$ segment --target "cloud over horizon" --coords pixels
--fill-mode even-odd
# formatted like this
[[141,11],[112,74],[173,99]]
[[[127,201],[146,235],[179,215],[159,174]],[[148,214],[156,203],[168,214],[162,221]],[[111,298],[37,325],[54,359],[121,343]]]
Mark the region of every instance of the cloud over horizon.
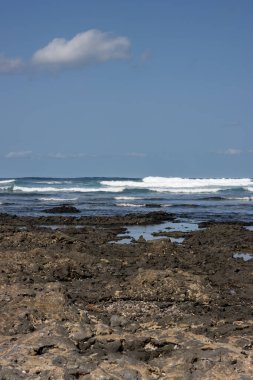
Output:
[[228,148],[224,153],[225,155],[234,156],[242,154],[242,151],[240,149],[232,148]]
[[64,38],[55,38],[42,48],[41,48],[34,52],[30,60],[26,62],[20,58],[10,58],[0,54],[0,73],[4,74],[9,73],[17,73],[29,69],[59,69],[81,67],[93,64],[103,63],[112,60],[126,60],[130,58],[131,43],[127,37],[121,36],[116,36],[111,33],[101,31],[97,29],[92,29],[79,33],[72,38],[68,40]]
[[94,29],[78,34],[69,40],[62,38],[54,38],[49,44],[35,52],[32,58],[32,64],[37,65],[58,67],[81,66],[94,63],[100,63],[116,59],[124,60],[130,58],[130,42],[127,37],[118,37],[111,34]]
[[31,158],[32,156],[32,151],[12,151],[8,153],[5,156],[5,158],[11,159],[14,158]]
[[0,53],[0,73],[16,73],[22,71],[24,67],[24,63],[23,63],[22,59],[18,58],[9,58],[4,55],[1,55]]
[[147,157],[147,154],[143,153],[134,152],[111,155],[105,154],[77,152],[71,153],[60,152],[42,153],[36,153],[26,150],[28,151],[11,151],[4,155],[3,157],[7,159],[28,159],[26,158],[38,160],[42,159],[63,160],[93,159],[118,158],[143,158]]

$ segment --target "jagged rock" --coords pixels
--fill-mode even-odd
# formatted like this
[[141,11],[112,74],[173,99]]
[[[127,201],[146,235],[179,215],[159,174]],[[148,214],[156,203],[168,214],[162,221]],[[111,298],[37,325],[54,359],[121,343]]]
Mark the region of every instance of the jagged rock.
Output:
[[[110,379],[117,380],[176,380],[187,379],[195,380],[224,379],[239,380],[253,378],[252,359],[253,324],[252,319],[252,260],[246,261],[233,259],[233,251],[253,252],[253,232],[245,230],[241,224],[206,224],[206,229],[189,233],[183,246],[176,246],[166,238],[126,245],[107,243],[124,230],[127,223],[143,224],[161,220],[169,215],[150,213],[146,215],[129,215],[125,217],[111,217],[78,218],[63,216],[48,216],[44,219],[0,216],[0,379],[14,380],[18,379],[37,380],[59,379],[70,380],[78,378],[84,380]],[[46,228],[36,227],[43,220],[48,224],[66,224],[73,227],[53,231]],[[73,228],[81,220],[85,227],[78,229]],[[17,229],[21,225],[27,226],[26,230]]]

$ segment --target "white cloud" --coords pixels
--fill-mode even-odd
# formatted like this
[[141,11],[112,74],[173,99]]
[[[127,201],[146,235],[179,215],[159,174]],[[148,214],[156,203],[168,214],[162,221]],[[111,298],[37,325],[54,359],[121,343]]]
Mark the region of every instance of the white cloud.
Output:
[[0,54],[0,74],[17,73],[23,72],[26,69],[30,70],[38,68],[55,69],[70,68],[86,66],[87,65],[101,63],[112,60],[125,60],[130,58],[130,54],[131,44],[128,38],[123,36],[116,36],[112,34],[95,29],[93,29],[79,33],[69,40],[62,38],[55,38],[44,47],[38,50],[32,55],[31,59],[26,62],[20,58],[10,58]]
[[3,55],[0,55],[0,73],[12,73],[19,72],[24,68],[24,64],[22,60],[18,58],[15,59],[9,58]]
[[65,154],[59,152],[57,153],[50,153],[48,154],[48,158],[59,159],[65,159],[69,158],[69,156]]
[[14,152],[10,152],[5,155],[5,158],[11,159],[12,158],[30,158],[32,154],[32,152],[30,151],[18,151]]
[[239,149],[232,148],[228,148],[224,153],[226,155],[228,155],[233,156],[242,154],[242,151]]
[[120,158],[127,157],[140,158],[144,158],[148,156],[145,153],[137,152],[124,153],[117,155],[96,154],[78,153],[68,153],[56,152],[54,153],[50,153],[44,156],[40,156],[45,158],[54,159],[64,160],[71,159],[88,159],[93,158],[91,159],[98,158]]
[[42,160],[46,159],[55,160],[68,160],[91,159],[115,159],[128,157],[133,158],[143,158],[147,157],[147,153],[138,152],[134,152],[124,153],[116,155],[112,155],[92,153],[75,152],[75,153],[54,152],[48,153],[36,153],[26,150],[28,151],[12,151],[4,155],[5,158],[10,159],[25,159]]
[[66,153],[57,152],[55,153],[50,153],[45,156],[45,158],[65,160],[63,159],[75,159],[90,158],[94,158],[98,156],[94,155],[82,153],[70,153],[66,154]]
[[119,37],[96,29],[92,29],[78,34],[69,40],[62,38],[55,38],[46,46],[38,50],[33,54],[32,61],[33,66],[51,67],[56,68],[82,66],[89,64],[100,63],[117,59],[128,59],[130,56],[130,40],[126,37]]

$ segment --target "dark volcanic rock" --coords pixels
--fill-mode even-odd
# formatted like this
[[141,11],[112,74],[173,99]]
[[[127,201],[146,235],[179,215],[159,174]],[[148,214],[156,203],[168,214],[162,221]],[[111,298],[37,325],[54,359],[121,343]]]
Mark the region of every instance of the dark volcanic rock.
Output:
[[59,205],[61,206],[52,207],[54,208],[45,209],[44,212],[49,213],[80,213],[80,209],[79,211],[76,207],[67,205]]
[[[233,258],[233,252],[253,252],[253,232],[246,230],[241,224],[206,224],[206,229],[188,233],[183,246],[176,246],[165,237],[151,241],[140,239],[133,244],[112,244],[108,242],[124,231],[124,226],[132,224],[151,224],[175,218],[174,214],[152,213],[110,217],[98,217],[48,216],[41,218],[10,217],[1,213],[0,219],[0,379],[74,379],[95,380],[99,379],[152,380],[182,379],[197,380],[222,379],[239,380],[253,378],[252,360],[253,332],[252,313],[252,278],[253,260],[246,262]],[[51,224],[65,224],[69,227],[55,230],[34,227],[44,222]],[[82,224],[83,228],[75,228],[75,224]],[[182,232],[167,232],[179,236]],[[26,230],[20,230],[19,226],[27,226]]]
[[[0,226],[2,225],[6,226],[8,224],[12,229],[14,225],[18,225],[29,226],[32,228],[36,225],[55,225],[53,224],[62,225],[69,225],[102,226],[118,226],[122,229],[122,226],[131,225],[139,225],[158,224],[164,221],[170,220],[172,221],[176,219],[176,215],[171,213],[167,213],[162,211],[153,211],[148,213],[138,214],[132,213],[121,216],[122,215],[112,216],[82,216],[78,217],[62,215],[55,215],[35,217],[21,217],[13,216],[6,214],[0,214]],[[57,214],[60,206],[59,206],[43,211],[50,213],[52,209],[57,209]],[[63,210],[66,210],[65,206]]]

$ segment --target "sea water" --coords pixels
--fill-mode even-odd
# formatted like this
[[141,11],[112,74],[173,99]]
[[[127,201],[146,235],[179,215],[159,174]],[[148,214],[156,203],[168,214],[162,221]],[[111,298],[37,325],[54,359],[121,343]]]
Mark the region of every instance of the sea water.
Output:
[[168,177],[122,178],[102,178],[98,177],[70,178],[4,178],[0,179],[0,211],[12,214],[37,216],[45,214],[45,210],[63,204],[70,204],[81,210],[79,215],[124,215],[128,213],[143,213],[153,211],[163,211],[176,214],[179,219],[183,222],[197,223],[205,220],[228,221],[238,220],[248,222],[253,222],[253,180],[249,178],[190,178]]

